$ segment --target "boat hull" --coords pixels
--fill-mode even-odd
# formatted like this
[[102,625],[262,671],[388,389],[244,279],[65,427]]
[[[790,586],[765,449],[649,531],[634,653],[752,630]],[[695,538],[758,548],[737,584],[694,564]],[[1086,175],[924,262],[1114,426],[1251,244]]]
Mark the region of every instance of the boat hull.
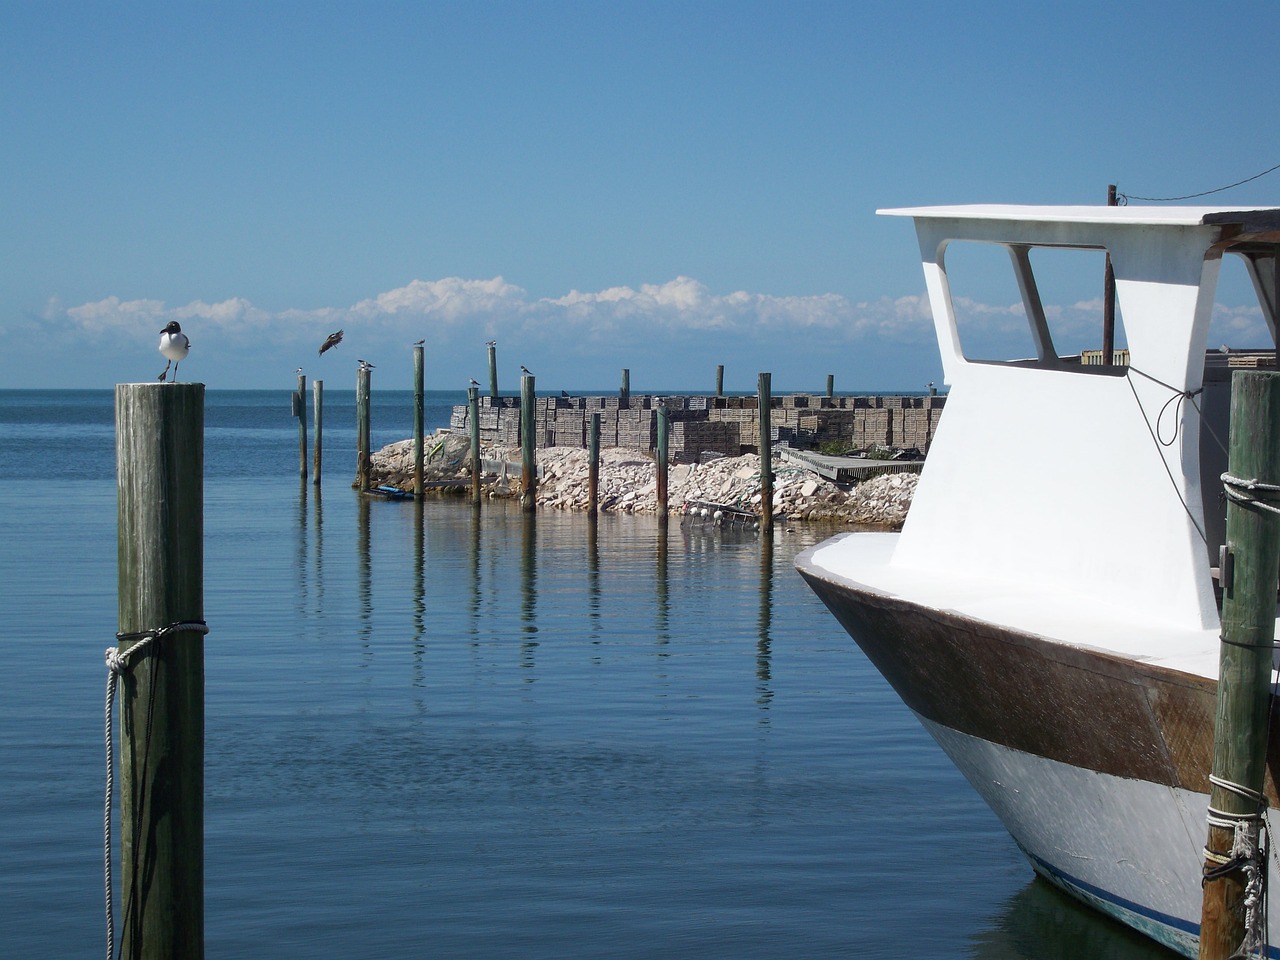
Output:
[[[1065,644],[919,604],[831,576],[808,561],[811,551],[796,560],[800,573],[993,810],[1040,874],[1089,904],[1188,956],[1196,955],[1201,903],[1200,877],[1216,704],[1216,681],[1110,653]],[[1273,714],[1267,792],[1274,804],[1278,729]],[[1280,882],[1273,861],[1271,883]]]

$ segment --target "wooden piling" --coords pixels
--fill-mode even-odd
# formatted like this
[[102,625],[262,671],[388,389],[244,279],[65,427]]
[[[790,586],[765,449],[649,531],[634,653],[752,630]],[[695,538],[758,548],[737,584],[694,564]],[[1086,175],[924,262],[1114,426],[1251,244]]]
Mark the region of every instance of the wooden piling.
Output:
[[834,396],[834,374],[828,374],[826,380],[826,397],[831,400]]
[[307,448],[308,444],[307,429],[306,377],[304,373],[297,373],[296,407],[299,424],[299,441],[300,477],[306,479],[308,472],[308,463]]
[[659,399],[657,413],[657,447],[656,456],[657,478],[656,484],[658,521],[665,523],[668,519],[668,440],[670,429],[669,411],[664,402]]
[[601,414],[593,411],[590,422],[588,440],[589,453],[588,486],[589,497],[588,506],[588,517],[595,519],[598,515],[598,498],[599,478]]
[[521,507],[523,512],[530,513],[536,510],[536,488],[537,484],[535,450],[535,380],[532,374],[523,374],[521,380],[521,425],[522,480]]
[[368,491],[370,484],[370,450],[371,436],[370,411],[371,369],[362,365],[357,372],[356,404],[357,426],[357,465],[355,487],[362,492]]
[[470,447],[472,496],[472,504],[478,508],[481,504],[481,481],[482,477],[481,462],[479,419],[479,388],[471,385],[468,389],[468,416]]
[[[1217,824],[1214,820],[1243,821],[1257,840],[1257,820],[1264,807],[1259,800],[1264,783],[1270,708],[1270,683],[1276,615],[1276,585],[1280,570],[1280,516],[1249,501],[1254,498],[1280,505],[1280,494],[1275,490],[1244,490],[1228,481],[1227,540],[1221,567],[1223,583],[1222,626],[1210,802],[1211,818],[1206,850],[1230,856],[1236,828]],[[1280,484],[1280,373],[1237,372],[1233,375],[1228,470],[1230,477],[1271,485]],[[1206,855],[1199,957],[1203,960],[1222,960],[1235,954],[1245,935],[1243,908],[1246,877],[1239,868],[1210,874],[1221,863]],[[1221,783],[1239,784],[1245,792],[1226,788]],[[1264,875],[1269,866],[1264,858],[1260,864]]]
[[724,365],[721,364],[716,367],[715,390],[715,396],[718,398],[723,396],[723,387]]
[[424,492],[423,472],[424,463],[424,346],[414,344],[413,351],[414,385],[414,494],[416,499],[422,499]]
[[773,532],[773,486],[771,442],[771,373],[763,372],[758,375],[759,441],[760,478],[761,505],[760,510],[760,531],[767,533]]
[[619,397],[621,406],[625,406],[629,405],[630,395],[630,372],[628,368],[623,368],[621,375],[621,383]]
[[496,345],[492,343],[487,345],[488,349],[489,379],[489,395],[491,400],[496,402],[498,398],[498,377],[496,355]]
[[313,396],[314,432],[312,481],[314,486],[319,486],[321,482],[322,456],[323,387],[323,381],[318,379],[313,381]]
[[[161,636],[131,660],[121,676],[119,773],[121,833],[121,956],[137,960],[179,957],[201,959],[204,954],[203,874],[204,678],[202,631],[184,630]],[[204,384],[117,384],[115,396],[118,503],[118,624],[122,636],[203,619],[203,452]],[[143,639],[123,636],[118,646],[121,654]]]

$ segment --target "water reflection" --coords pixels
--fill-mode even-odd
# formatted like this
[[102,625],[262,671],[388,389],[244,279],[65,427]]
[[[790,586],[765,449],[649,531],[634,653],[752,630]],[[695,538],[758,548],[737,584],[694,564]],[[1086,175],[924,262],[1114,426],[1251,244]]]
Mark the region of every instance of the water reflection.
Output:
[[536,512],[521,513],[521,535],[520,580],[521,589],[520,628],[526,638],[521,645],[521,666],[528,668],[534,667],[534,651],[539,644],[533,637],[538,633],[537,616],[537,559]]
[[1149,939],[1083,905],[1037,877],[1004,903],[995,920],[993,928],[973,935],[967,956],[975,960],[1079,960],[1168,960],[1175,955]]
[[660,646],[666,646],[671,641],[670,608],[670,589],[668,563],[668,525],[663,519],[657,526],[656,545],[655,587],[656,603],[656,639]]
[[760,579],[756,673],[758,683],[757,703],[766,709],[773,698],[773,693],[770,685],[771,677],[771,640],[774,564],[774,536],[770,533],[761,533],[759,540],[760,559],[759,564],[759,575]]
[[358,635],[362,646],[367,650],[372,650],[373,622],[373,602],[370,515],[371,496],[357,496],[357,586],[359,630]]
[[599,644],[602,638],[601,595],[601,586],[598,539],[598,523],[596,517],[591,517],[586,532],[588,606],[588,616],[591,627],[590,639],[593,644]]
[[419,497],[414,500],[412,533],[413,545],[413,655],[413,686],[423,686],[424,672],[426,607],[425,594],[425,512],[423,499]]

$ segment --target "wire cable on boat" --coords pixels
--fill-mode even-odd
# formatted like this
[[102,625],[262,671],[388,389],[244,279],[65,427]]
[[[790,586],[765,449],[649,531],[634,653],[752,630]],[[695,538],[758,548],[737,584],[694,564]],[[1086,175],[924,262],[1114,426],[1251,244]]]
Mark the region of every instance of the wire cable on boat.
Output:
[[[172,633],[188,631],[207,636],[209,629],[204,620],[174,622],[160,629],[128,633],[116,633],[117,642],[138,641],[123,651],[118,646],[106,648],[105,657],[108,674],[106,693],[105,726],[106,782],[104,802],[104,875],[107,936],[107,960],[115,960],[115,941],[113,897],[111,812],[114,787],[114,756],[113,713],[119,677],[130,668],[130,661],[157,641]],[[144,753],[149,749],[156,687],[153,682],[149,685],[144,744]],[[130,917],[133,904],[131,895],[125,905],[125,916]]]
[[[1129,374],[1135,373],[1171,391],[1173,395],[1163,405],[1153,427],[1136,389],[1132,376],[1126,374],[1126,379],[1149,433],[1157,447],[1170,447],[1178,440],[1180,419],[1181,401],[1185,399],[1190,400],[1199,413],[1200,408],[1195,400],[1196,395],[1203,391],[1203,387],[1195,391],[1184,391],[1130,365],[1128,369]],[[1185,500],[1163,453],[1158,450],[1161,462],[1170,480],[1171,485],[1185,512],[1203,542],[1208,546],[1208,539],[1199,522]],[[1162,439],[1160,423],[1170,404],[1175,403],[1174,433],[1167,443]]]
[[1174,202],[1202,197],[1222,192],[1258,179],[1279,169],[1280,163],[1245,179],[1223,186],[1193,194],[1173,197],[1145,197],[1121,193],[1116,194],[1117,205],[1127,205],[1129,200],[1134,200],[1150,202]]

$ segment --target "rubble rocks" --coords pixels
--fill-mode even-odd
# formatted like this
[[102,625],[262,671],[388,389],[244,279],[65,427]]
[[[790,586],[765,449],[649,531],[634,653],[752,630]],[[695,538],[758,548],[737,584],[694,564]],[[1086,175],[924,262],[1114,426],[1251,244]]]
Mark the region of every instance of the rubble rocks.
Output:
[[[885,525],[895,528],[903,524],[919,477],[913,473],[887,473],[854,485],[838,485],[794,463],[774,459],[774,514],[796,520]],[[760,512],[759,460],[755,455],[719,458],[705,464],[677,464],[669,467],[669,509],[677,515],[686,501],[714,504],[753,514]],[[597,502],[601,511],[656,513],[656,463],[638,451],[621,448],[602,448]],[[540,508],[588,509],[588,451],[577,448],[553,447],[536,452],[540,473],[536,499]],[[469,478],[469,454],[467,437],[440,430],[424,441],[424,475],[428,481],[455,479],[465,486]],[[390,444],[371,456],[374,483],[413,489],[413,441]],[[510,464],[498,481],[486,487],[491,497],[519,494],[519,448],[489,447],[482,454],[486,462]]]

